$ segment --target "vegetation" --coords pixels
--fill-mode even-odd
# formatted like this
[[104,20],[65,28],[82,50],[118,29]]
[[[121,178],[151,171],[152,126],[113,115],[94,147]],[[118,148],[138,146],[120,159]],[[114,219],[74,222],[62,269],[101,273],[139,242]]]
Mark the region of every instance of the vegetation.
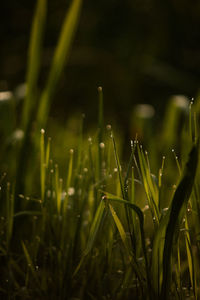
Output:
[[[98,88],[99,110],[97,130],[85,134],[83,115],[79,120],[72,118],[73,130],[71,124],[63,128],[55,123],[47,123],[50,105],[58,81],[71,45],[77,24],[82,0],[74,0],[66,16],[47,81],[43,91],[39,94],[38,83],[39,69],[45,20],[46,1],[38,0],[32,31],[29,55],[26,96],[22,108],[22,120],[18,120],[18,112],[17,95],[9,92],[0,93],[1,132],[0,191],[0,263],[1,267],[0,284],[0,295],[9,299],[174,299],[198,299],[200,295],[198,283],[200,279],[199,264],[200,246],[199,242],[200,226],[200,183],[200,171],[198,167],[199,147],[199,104],[180,96],[171,99],[162,125],[158,131],[153,126],[153,108],[146,105],[136,107],[133,125],[134,140],[130,142],[125,141],[125,147],[130,149],[130,159],[123,158],[123,144],[121,135],[113,132],[111,125],[105,125],[103,110],[103,92],[101,87]],[[53,143],[46,132],[54,134]]]

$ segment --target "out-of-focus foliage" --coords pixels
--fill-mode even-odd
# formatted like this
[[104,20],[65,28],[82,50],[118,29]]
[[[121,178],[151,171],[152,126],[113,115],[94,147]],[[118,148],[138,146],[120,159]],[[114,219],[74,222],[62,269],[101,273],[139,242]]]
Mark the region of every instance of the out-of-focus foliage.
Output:
[[[95,119],[90,111],[95,111],[96,86],[103,85],[105,97],[107,104],[107,115],[115,114],[122,123],[127,124],[127,113],[130,117],[131,108],[134,103],[154,103],[162,112],[166,99],[173,94],[185,94],[189,96],[195,96],[198,90],[200,66],[199,52],[200,48],[200,4],[198,0],[193,2],[173,0],[159,1],[153,0],[129,1],[131,0],[99,1],[88,0],[84,2],[78,34],[69,60],[69,64],[61,79],[51,114],[56,117],[61,116],[65,117],[72,111],[78,110],[87,111],[88,119]],[[0,88],[5,90],[5,87],[13,89],[16,85],[24,81],[27,48],[29,39],[30,27],[35,1],[17,1],[7,0],[1,10],[1,24],[0,33],[1,37],[0,74]],[[66,8],[71,2],[62,0],[58,1],[48,0],[48,11],[45,46],[42,62],[42,74],[40,80],[41,85],[45,80],[51,60]]]

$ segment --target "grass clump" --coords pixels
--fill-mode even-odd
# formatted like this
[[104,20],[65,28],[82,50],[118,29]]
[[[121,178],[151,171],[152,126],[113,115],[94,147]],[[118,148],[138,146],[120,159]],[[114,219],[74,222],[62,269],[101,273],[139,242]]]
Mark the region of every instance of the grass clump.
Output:
[[[28,171],[33,173],[38,177],[30,176],[35,197],[29,194],[17,194],[17,201],[20,205],[20,210],[15,208],[15,181],[8,183],[6,174],[1,175],[1,263],[2,267],[1,294],[16,297],[47,299],[58,297],[62,299],[78,298],[83,299],[130,299],[134,297],[141,299],[184,299],[188,297],[198,300],[199,294],[198,284],[200,275],[198,270],[199,254],[199,173],[198,163],[199,148],[197,132],[196,110],[188,103],[186,122],[182,129],[182,139],[178,146],[182,160],[172,153],[165,153],[166,157],[162,159],[162,148],[154,147],[152,152],[144,151],[137,138],[130,144],[130,159],[122,167],[120,154],[117,149],[121,138],[115,139],[110,125],[105,128],[103,120],[102,92],[99,88],[99,118],[98,129],[92,138],[85,139],[82,124],[76,139],[77,146],[66,153],[67,167],[58,166],[53,158],[51,138],[47,138],[43,128],[40,133],[40,155],[31,154],[36,167]],[[186,155],[182,144],[184,140],[191,151]],[[157,156],[152,159],[158,163],[151,167],[151,155]],[[163,132],[154,137],[154,144]],[[157,171],[152,174],[152,167]]]
[[[103,90],[98,87],[99,109],[97,128],[89,138],[85,136],[84,123],[84,116],[74,122],[76,129],[74,135],[66,128],[56,127],[55,139],[60,140],[58,144],[47,135],[51,124],[46,125],[51,101],[66,58],[68,54],[77,23],[82,1],[73,0],[63,26],[47,82],[39,98],[37,85],[39,70],[39,64],[46,11],[46,1],[38,0],[31,37],[27,81],[27,89],[23,109],[22,120],[18,124],[14,95],[10,93],[0,93],[0,113],[6,111],[13,124],[6,119],[1,119],[1,133],[2,139],[0,169],[0,263],[1,267],[0,284],[0,293],[2,298],[15,299],[143,299],[198,299],[200,295],[198,283],[200,281],[199,264],[200,206],[199,208],[200,174],[198,162],[199,152],[199,106],[181,96],[175,97],[170,100],[164,121],[159,131],[153,128],[153,121],[154,110],[145,104],[137,108],[134,116],[137,120],[132,133],[135,138],[130,144],[130,159],[124,159],[122,153],[122,137],[113,132],[111,125],[105,126],[103,112]],[[40,98],[40,104],[35,100]]]

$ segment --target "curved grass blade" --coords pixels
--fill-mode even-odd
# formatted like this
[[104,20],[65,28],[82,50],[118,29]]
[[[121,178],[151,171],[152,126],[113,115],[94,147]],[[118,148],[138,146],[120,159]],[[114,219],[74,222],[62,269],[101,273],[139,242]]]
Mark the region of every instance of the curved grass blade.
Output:
[[195,178],[198,160],[198,144],[194,145],[190,153],[189,158],[184,170],[182,179],[179,184],[176,190],[172,201],[169,219],[166,230],[164,247],[163,254],[163,277],[161,291],[160,298],[164,300],[168,299],[169,295],[170,280],[171,274],[171,265],[170,261],[171,257],[172,246],[174,234],[178,224],[180,221],[180,214],[181,210],[187,203],[191,194]]
[[133,266],[136,273],[138,277],[140,282],[142,283],[143,277],[143,275],[139,268],[139,267],[134,257],[133,261],[132,262],[132,257],[128,243],[126,234],[123,226],[114,209],[110,203],[108,205],[115,223],[125,248],[128,254],[128,259],[130,263],[133,263]]
[[149,270],[149,266],[148,262],[146,249],[145,242],[144,223],[144,218],[143,213],[139,207],[131,202],[118,197],[109,193],[105,192],[103,192],[105,196],[105,200],[114,201],[120,203],[125,204],[134,211],[137,215],[139,220],[140,228],[141,240],[143,252],[145,260],[146,273],[150,299],[152,298],[153,292],[151,287]]
[[69,55],[72,43],[76,30],[78,23],[81,8],[82,0],[73,0],[73,1],[65,18],[59,39],[55,52],[53,59],[52,65],[50,71],[47,81],[46,86],[43,91],[41,96],[38,110],[37,119],[40,128],[45,126],[50,108],[50,104],[55,92],[57,84],[60,78],[62,72],[65,66],[65,63]]

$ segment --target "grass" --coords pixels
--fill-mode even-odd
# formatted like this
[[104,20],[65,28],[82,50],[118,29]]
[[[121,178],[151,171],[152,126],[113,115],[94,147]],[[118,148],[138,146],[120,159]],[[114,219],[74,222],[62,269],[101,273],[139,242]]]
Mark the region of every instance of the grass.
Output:
[[[38,87],[38,79],[46,11],[46,1],[38,0],[31,37],[27,76],[27,90],[22,109],[22,120],[18,121],[16,100],[12,93],[0,93],[0,113],[9,117],[1,118],[1,122],[0,201],[0,263],[1,267],[0,284],[0,294],[3,299],[165,299],[199,299],[200,295],[199,283],[200,279],[199,265],[200,249],[199,239],[200,233],[200,183],[200,173],[198,164],[199,150],[199,104],[180,96],[172,98],[169,102],[163,122],[158,130],[154,130],[152,109],[148,106],[137,107],[133,127],[133,135],[135,139],[122,145],[122,137],[112,130],[111,125],[104,124],[103,89],[98,87],[99,109],[97,128],[88,134],[84,129],[84,116],[71,122],[76,126],[72,136],[70,126],[63,127],[47,122],[51,103],[65,60],[69,54],[80,11],[81,1],[73,0],[63,25],[46,85],[40,94]],[[123,147],[130,148],[129,159],[123,157],[122,152]],[[49,132],[54,136],[52,140],[49,136]],[[31,128],[34,121],[36,126]]]

